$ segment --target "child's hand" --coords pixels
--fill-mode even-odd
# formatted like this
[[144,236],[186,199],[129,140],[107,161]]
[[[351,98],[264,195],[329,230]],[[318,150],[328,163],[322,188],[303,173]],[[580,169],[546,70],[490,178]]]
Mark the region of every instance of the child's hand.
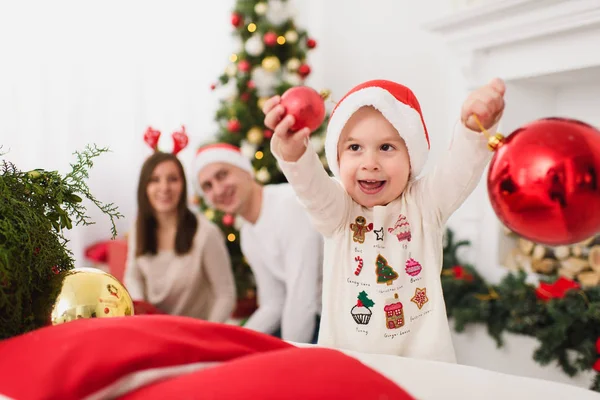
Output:
[[304,128],[296,132],[289,131],[295,122],[293,115],[286,115],[282,120],[282,117],[285,113],[285,109],[280,103],[280,96],[274,96],[265,102],[263,109],[265,116],[264,124],[275,132],[272,140],[277,141],[274,144],[279,150],[283,159],[289,162],[295,162],[303,155],[306,149],[306,139],[311,133],[309,128]]
[[504,95],[506,88],[504,83],[501,79],[497,78],[486,85],[481,87],[470,94],[462,106],[461,115],[461,120],[466,127],[474,131],[480,132],[480,127],[473,116],[475,114],[485,129],[489,129],[497,123],[501,117],[504,109]]

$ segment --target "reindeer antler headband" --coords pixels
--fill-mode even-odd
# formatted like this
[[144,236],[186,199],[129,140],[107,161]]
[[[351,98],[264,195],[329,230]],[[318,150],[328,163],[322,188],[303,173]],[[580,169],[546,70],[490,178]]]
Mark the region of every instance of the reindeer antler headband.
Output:
[[[189,139],[185,129],[185,125],[181,125],[181,130],[173,132],[171,136],[173,140],[173,147],[172,154],[176,155],[188,145]],[[144,140],[154,151],[158,151],[158,144],[161,132],[152,128],[153,127],[148,127],[144,135]]]

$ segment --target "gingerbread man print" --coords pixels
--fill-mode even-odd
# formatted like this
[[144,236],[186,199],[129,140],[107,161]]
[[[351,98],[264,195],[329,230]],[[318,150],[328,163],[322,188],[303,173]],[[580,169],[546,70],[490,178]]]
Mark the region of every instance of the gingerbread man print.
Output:
[[359,243],[364,243],[365,239],[365,234],[373,230],[373,223],[367,224],[365,218],[361,216],[355,217],[355,222],[350,224],[350,229],[354,232],[353,237],[353,241]]

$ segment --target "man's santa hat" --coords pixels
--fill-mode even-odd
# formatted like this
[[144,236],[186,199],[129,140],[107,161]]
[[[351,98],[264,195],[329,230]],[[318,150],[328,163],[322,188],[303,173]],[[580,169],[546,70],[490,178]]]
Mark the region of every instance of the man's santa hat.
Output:
[[250,160],[241,153],[241,149],[239,147],[226,143],[216,143],[201,147],[197,152],[193,164],[193,168],[195,187],[199,195],[204,195],[198,181],[198,174],[203,168],[210,164],[220,162],[227,163],[246,171],[253,176],[255,174]]
[[336,105],[330,117],[325,143],[325,151],[329,167],[336,177],[339,177],[338,142],[343,128],[353,114],[360,108],[364,106],[372,106],[379,111],[394,127],[405,141],[409,154],[411,166],[411,177],[416,178],[422,170],[426,162],[430,146],[428,134],[419,103],[416,97],[410,89],[400,84],[385,80],[371,80],[358,85],[350,90]]

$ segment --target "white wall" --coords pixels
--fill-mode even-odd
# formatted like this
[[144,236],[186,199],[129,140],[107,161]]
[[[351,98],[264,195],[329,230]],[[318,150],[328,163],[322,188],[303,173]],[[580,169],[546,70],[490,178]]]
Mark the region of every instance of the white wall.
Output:
[[[185,124],[190,135],[190,146],[180,154],[182,161],[188,166],[198,144],[214,132],[213,118],[218,99],[209,90],[210,84],[220,75],[233,48],[229,22],[233,0],[211,2],[209,13],[203,3],[193,0],[175,0],[167,2],[121,1],[105,1],[98,3],[59,0],[51,2],[1,2],[0,8],[0,143],[8,153],[5,157],[22,169],[40,168],[66,170],[73,158],[70,154],[90,143],[109,147],[113,152],[99,157],[91,173],[90,186],[93,194],[102,201],[116,203],[127,218],[118,222],[119,233],[124,234],[134,215],[136,185],[141,164],[150,151],[141,138],[148,124],[163,132],[165,146],[170,146],[171,131]],[[96,222],[95,226],[73,229],[71,246],[79,263],[83,262],[82,252],[87,245],[110,236],[109,220],[91,205],[88,212]]]

